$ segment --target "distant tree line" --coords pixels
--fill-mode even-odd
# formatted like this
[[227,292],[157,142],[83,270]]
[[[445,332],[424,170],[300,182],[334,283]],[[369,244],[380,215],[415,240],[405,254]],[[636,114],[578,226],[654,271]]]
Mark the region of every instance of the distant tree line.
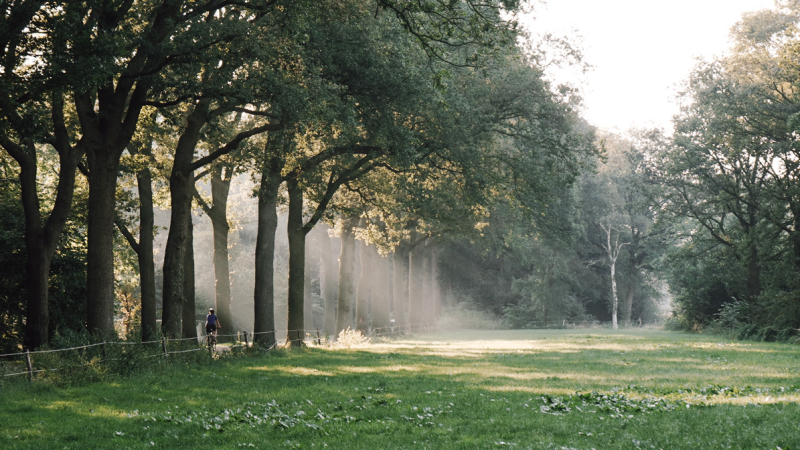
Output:
[[443,272],[449,273],[464,296],[503,317],[513,326],[537,326],[541,323],[584,318],[626,323],[648,323],[664,313],[664,301],[672,299],[672,309],[666,324],[677,329],[718,332],[741,338],[797,341],[800,324],[800,130],[799,81],[800,54],[800,8],[795,1],[777,1],[775,8],[746,14],[731,31],[732,47],[725,55],[699,63],[685,83],[678,99],[681,106],[671,135],[655,130],[633,131],[626,136],[600,135],[598,141],[604,156],[596,162],[596,171],[583,171],[575,184],[560,191],[558,202],[550,200],[545,211],[554,221],[528,228],[511,207],[495,211],[480,240],[464,240],[450,244]]
[[664,262],[665,277],[674,293],[677,306],[675,325],[687,329],[715,328],[738,336],[765,339],[796,339],[800,321],[800,154],[798,112],[800,37],[797,26],[800,19],[800,8],[795,1],[780,1],[774,9],[747,14],[731,31],[733,46],[727,55],[699,64],[686,83],[681,98],[682,112],[675,120],[675,133],[671,138],[655,135],[649,138],[647,175],[652,185],[659,186],[659,219],[668,235],[671,249]]

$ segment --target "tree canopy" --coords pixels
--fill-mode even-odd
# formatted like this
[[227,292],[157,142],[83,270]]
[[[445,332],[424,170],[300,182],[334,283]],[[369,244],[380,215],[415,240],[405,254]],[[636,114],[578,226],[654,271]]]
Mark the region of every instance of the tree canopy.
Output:
[[[226,329],[237,327],[256,333],[255,343],[271,346],[284,338],[297,346],[312,326],[334,334],[351,325],[365,332],[435,322],[446,309],[473,308],[510,327],[564,326],[569,322],[610,322],[613,327],[663,322],[672,296],[676,304],[669,323],[688,329],[714,329],[767,339],[794,338],[800,325],[800,184],[798,78],[800,8],[792,0],[744,17],[732,31],[734,42],[728,54],[698,64],[684,85],[673,133],[640,129],[618,134],[596,129],[581,117],[579,89],[555,84],[546,73],[547,43],[536,44],[517,26],[517,13],[528,6],[512,0],[180,1],[21,1],[3,2],[0,26],[0,241],[2,341],[7,350],[45,346],[58,333],[77,331],[104,337],[126,334],[148,341],[160,335],[193,337],[205,306],[216,306]],[[201,291],[195,271],[206,261],[202,210],[213,227],[213,296]],[[248,221],[236,219],[242,205],[230,197],[252,201]]]

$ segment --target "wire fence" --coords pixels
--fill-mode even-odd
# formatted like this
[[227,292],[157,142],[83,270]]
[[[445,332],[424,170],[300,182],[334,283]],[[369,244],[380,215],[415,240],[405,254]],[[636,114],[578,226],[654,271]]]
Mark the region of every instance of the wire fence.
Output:
[[[285,346],[323,346],[333,342],[335,338],[315,330],[268,331],[262,332],[240,331],[229,334],[217,334],[216,339],[226,341],[215,348],[207,344],[207,336],[202,335],[186,338],[164,338],[143,342],[117,341],[104,341],[66,348],[50,349],[0,354],[0,374],[2,378],[27,375],[32,382],[35,374],[67,370],[123,360],[131,354],[138,352],[138,356],[144,358],[166,357],[202,351],[207,351],[212,359],[232,353],[237,349],[246,349],[258,345],[261,349],[269,351]],[[437,331],[436,323],[409,323],[361,330],[367,338],[394,338],[408,335]],[[525,328],[585,328],[608,327],[609,323],[594,321],[575,322],[557,321],[538,321]],[[286,339],[278,339],[278,335],[285,333]]]
[[[123,359],[128,352],[138,351],[141,358],[165,357],[202,351],[208,351],[210,358],[218,358],[237,349],[247,349],[258,343],[265,350],[270,351],[283,346],[291,345],[322,346],[328,344],[333,339],[316,330],[287,330],[285,339],[278,339],[279,331],[254,332],[246,331],[216,335],[217,342],[226,341],[215,348],[208,345],[207,336],[201,336],[185,338],[166,338],[142,342],[118,341],[107,341],[92,343],[65,348],[49,349],[0,354],[0,374],[3,378],[28,375],[29,380],[33,381],[34,375],[96,365]],[[369,331],[367,336],[376,337],[397,336],[417,331],[427,331],[433,328],[429,325],[408,325],[403,326],[378,328]]]

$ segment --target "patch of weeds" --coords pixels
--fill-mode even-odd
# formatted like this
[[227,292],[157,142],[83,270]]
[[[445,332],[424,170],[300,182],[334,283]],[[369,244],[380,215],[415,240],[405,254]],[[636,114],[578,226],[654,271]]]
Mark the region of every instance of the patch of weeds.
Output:
[[677,389],[673,388],[651,388],[633,385],[618,389],[615,391],[626,391],[638,393],[668,397],[683,398],[691,397],[695,398],[710,399],[714,397],[733,398],[747,397],[767,395],[778,397],[785,395],[800,393],[800,385],[795,385],[787,387],[757,387],[747,386],[741,387],[716,384],[710,384],[699,388],[687,387]]
[[[277,429],[286,429],[300,426],[316,430],[321,430],[321,426],[313,422],[329,420],[331,418],[320,411],[308,413],[304,410],[300,409],[286,413],[274,400],[268,403],[261,403],[251,402],[241,407],[234,409],[227,409],[215,414],[205,411],[179,411],[179,407],[175,411],[169,410],[163,413],[142,415],[145,422],[151,421],[181,425],[197,425],[208,431],[224,431],[228,428],[243,426],[255,427],[260,426],[270,426]],[[134,411],[129,417],[139,416],[138,412]]]
[[607,393],[591,391],[587,392],[579,392],[570,396],[551,396],[547,395],[540,398],[544,404],[540,406],[539,411],[546,414],[553,414],[557,415],[564,414],[574,411],[593,413],[601,412],[607,414],[609,418],[631,418],[633,414],[646,414],[663,411],[672,411],[681,408],[690,407],[691,404],[680,400],[671,400],[661,397],[648,396],[642,399],[635,399],[620,393]]

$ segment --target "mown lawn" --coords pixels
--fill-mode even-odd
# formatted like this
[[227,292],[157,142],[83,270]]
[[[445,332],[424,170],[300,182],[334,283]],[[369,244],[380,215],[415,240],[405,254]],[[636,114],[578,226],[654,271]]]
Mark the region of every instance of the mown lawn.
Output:
[[276,353],[269,356],[236,357],[200,364],[176,365],[108,382],[61,387],[44,382],[3,384],[0,411],[0,449],[97,449],[186,448],[476,449],[483,448],[548,449],[723,448],[800,449],[800,347],[773,343],[732,342],[718,337],[649,330],[550,330],[546,331],[471,331],[431,334],[346,349],[313,349]]

